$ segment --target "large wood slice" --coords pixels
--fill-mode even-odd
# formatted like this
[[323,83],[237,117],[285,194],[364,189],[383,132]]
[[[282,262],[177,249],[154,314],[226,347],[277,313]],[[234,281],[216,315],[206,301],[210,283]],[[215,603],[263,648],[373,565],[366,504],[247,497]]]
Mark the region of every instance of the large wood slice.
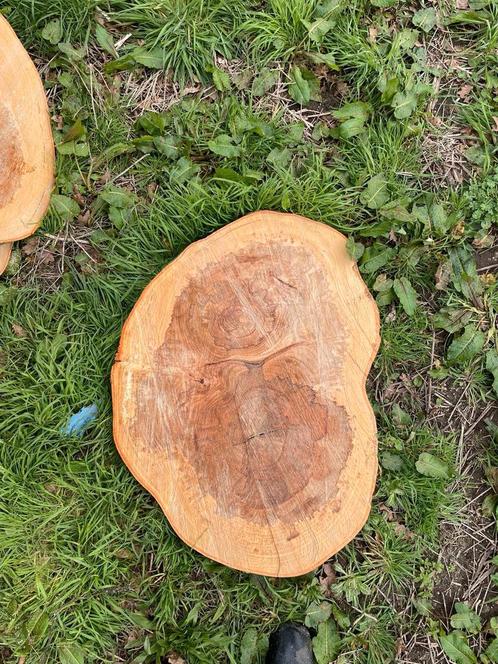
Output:
[[37,228],[47,209],[53,184],[54,150],[48,109],[44,89],[34,64],[6,20],[0,14],[0,244],[13,242],[32,234]]
[[138,481],[156,498],[178,535],[189,545],[209,557],[243,571],[275,576],[296,576],[312,570],[350,541],[363,525],[369,513],[377,468],[375,419],[365,391],[365,380],[379,344],[378,310],[346,249],[346,237],[324,225],[295,215],[261,211],[242,218],[187,248],[147,286],[124,326],[112,378],[115,441],[122,458]]

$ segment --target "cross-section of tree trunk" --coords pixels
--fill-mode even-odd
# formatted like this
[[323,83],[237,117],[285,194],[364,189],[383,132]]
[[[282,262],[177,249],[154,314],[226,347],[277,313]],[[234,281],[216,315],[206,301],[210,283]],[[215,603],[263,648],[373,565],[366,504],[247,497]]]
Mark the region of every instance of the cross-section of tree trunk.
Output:
[[29,236],[35,231],[47,209],[53,182],[54,152],[50,121],[44,89],[34,64],[6,20],[0,14],[0,243],[8,243]]
[[179,537],[205,555],[239,570],[274,576],[294,576],[309,572],[349,542],[362,527],[369,513],[377,468],[375,419],[365,391],[365,380],[379,344],[379,321],[377,308],[346,249],[346,238],[326,225],[290,214],[256,211],[192,245],[162,271],[144,291],[124,326],[112,378],[115,441],[121,456],[135,477],[158,501]]

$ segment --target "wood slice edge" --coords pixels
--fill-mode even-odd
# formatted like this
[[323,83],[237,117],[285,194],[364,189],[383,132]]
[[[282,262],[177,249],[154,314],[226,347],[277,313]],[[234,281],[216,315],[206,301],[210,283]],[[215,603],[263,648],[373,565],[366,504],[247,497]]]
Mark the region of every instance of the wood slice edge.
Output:
[[[129,457],[125,445],[121,444],[118,418],[113,416],[113,434],[116,447],[123,461],[133,476],[158,503],[166,517],[170,526],[183,543],[208,558],[242,572],[285,578],[296,577],[313,571],[350,542],[361,530],[368,519],[371,509],[371,502],[377,478],[378,463],[372,464],[369,487],[363,489],[365,500],[363,514],[355,513],[354,526],[347,536],[324,554],[303,565],[285,569],[278,567],[270,572],[265,566],[237,564],[205,549],[178,527],[162,497],[154,488],[138,467],[134,466]],[[119,344],[111,374],[112,402],[116,403],[119,390],[116,379],[121,361],[123,341],[126,336],[126,329],[134,311],[138,307],[148,288],[181,257],[193,251],[214,235],[228,233],[240,225],[250,223],[261,215],[278,218],[290,217],[303,223],[324,226],[344,240],[344,235],[327,224],[295,214],[264,210],[260,210],[246,215],[218,229],[212,233],[190,244],[162,269],[143,290],[129,314],[123,326]],[[371,309],[375,322],[376,335],[371,341],[371,351],[361,384],[361,395],[365,405],[365,413],[370,418],[372,425],[372,450],[377,460],[377,430],[375,416],[366,391],[366,381],[380,344],[380,314],[377,306],[358,269],[357,264],[353,261],[352,267],[364,289],[367,301],[372,305]]]
[[[43,150],[43,168],[40,173],[41,189],[27,219],[19,220],[20,214],[15,205],[16,199],[20,199],[17,205],[18,209],[22,209],[24,201],[32,198],[32,181],[20,186],[20,190],[26,190],[23,194],[15,193],[13,200],[0,210],[0,243],[8,243],[23,239],[32,235],[39,227],[48,209],[55,180],[55,152],[48,104],[43,84],[33,61],[7,19],[0,14],[0,37],[9,43],[10,47],[17,51],[30,80],[30,96],[39,100],[40,109],[39,118],[42,137],[40,142]],[[28,129],[35,134],[35,129]],[[7,210],[2,216],[2,209]]]

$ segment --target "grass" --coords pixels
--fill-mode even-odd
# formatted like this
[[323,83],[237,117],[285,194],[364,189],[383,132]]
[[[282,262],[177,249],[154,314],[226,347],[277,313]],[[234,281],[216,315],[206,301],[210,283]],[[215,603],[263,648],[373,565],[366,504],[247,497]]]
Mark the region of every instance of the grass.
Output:
[[[9,272],[0,282],[0,662],[170,662],[176,652],[191,664],[257,664],[268,635],[281,620],[303,620],[317,601],[330,604],[340,643],[337,662],[379,663],[444,661],[454,601],[466,600],[487,620],[494,610],[490,580],[492,551],[479,549],[485,537],[461,541],[469,576],[460,579],[450,544],[459,543],[463,527],[489,533],[490,521],[480,521],[484,489],[495,501],[489,468],[496,466],[496,452],[483,424],[493,416],[492,360],[496,351],[497,288],[491,265],[497,226],[492,212],[496,188],[496,107],[494,5],[478,8],[471,16],[438,3],[438,23],[413,38],[415,8],[402,2],[301,2],[226,3],[191,0],[185,3],[40,1],[21,2],[1,8],[42,64],[58,143],[56,192],[66,205],[53,204],[37,236],[16,248]],[[248,212],[265,208],[291,211],[321,220],[347,234],[362,275],[380,306],[383,342],[370,376],[369,389],[379,428],[379,478],[370,519],[361,533],[323,569],[296,580],[268,579],[234,572],[196,554],[177,539],[155,502],[137,485],[119,459],[112,442],[109,374],[123,322],[146,283],[188,244]],[[460,188],[427,174],[424,140],[438,121],[435,79],[456,92],[444,100],[453,106],[470,152]],[[96,402],[99,416],[81,439],[61,433],[71,414]],[[297,67],[321,93],[321,101],[296,102],[292,81]],[[446,74],[431,64],[438,51],[450,49],[466,66]],[[493,640],[492,626],[478,638],[469,633],[463,637],[478,656]],[[41,35],[48,21],[60,21],[60,41],[84,50],[75,52]],[[462,108],[457,89],[471,85],[471,101]],[[441,572],[448,568],[456,581],[441,589]],[[419,464],[428,453],[436,471]],[[119,48],[115,54],[97,24]],[[254,637],[259,653],[251,653],[247,645]],[[254,79],[267,77],[262,94]],[[70,129],[76,140],[63,141]]]
[[232,58],[236,52],[233,36],[239,24],[246,4],[236,0],[230,4],[230,11],[227,11],[226,4],[221,1],[189,0],[185,2],[178,0],[172,2],[149,0],[142,2],[130,3],[125,0],[114,0],[113,5],[113,18],[126,26],[131,26],[136,36],[143,39],[149,47],[159,49],[165,69],[174,70],[176,79],[181,83],[196,76],[205,77],[206,67],[211,65],[215,57]]

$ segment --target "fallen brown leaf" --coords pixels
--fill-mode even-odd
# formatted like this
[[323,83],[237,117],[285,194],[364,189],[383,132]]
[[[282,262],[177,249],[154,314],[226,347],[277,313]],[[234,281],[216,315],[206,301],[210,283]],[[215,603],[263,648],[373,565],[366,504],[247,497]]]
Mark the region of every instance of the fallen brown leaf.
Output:
[[469,5],[468,0],[456,0],[456,8],[464,10],[469,8]]
[[445,290],[450,282],[452,273],[451,266],[449,261],[444,261],[438,265],[435,276],[435,288],[438,290]]
[[64,121],[62,115],[58,114],[53,116],[52,115],[52,120],[53,120],[56,126],[57,130],[62,131],[62,130],[64,126]]
[[496,276],[490,272],[480,275],[480,279],[483,284],[488,287],[493,286],[496,282]]
[[379,506],[379,511],[385,514],[386,516],[387,521],[394,521],[395,519],[395,514],[393,510],[383,503],[382,502]]
[[442,119],[437,116],[431,115],[429,115],[427,119],[428,119],[429,123],[437,127],[441,125],[442,123]]
[[465,225],[463,220],[461,220],[453,227],[452,232],[453,237],[459,238],[463,237],[463,236],[465,232]]
[[187,664],[186,660],[181,657],[178,653],[173,652],[169,654],[166,657],[167,664]]
[[336,579],[336,574],[331,563],[327,562],[322,565],[319,576],[319,581],[322,592],[325,597],[330,597],[331,593],[330,587],[335,583]]
[[154,197],[159,185],[158,184],[157,182],[151,182],[147,187],[147,194],[149,198],[149,199],[153,200]]
[[82,207],[86,207],[86,200],[82,193],[78,191],[76,185],[74,186],[73,187],[72,194],[72,198]]
[[486,249],[491,248],[494,244],[494,238],[489,234],[479,238],[475,238],[472,242],[473,246],[478,249]]
[[91,211],[88,209],[83,213],[79,215],[77,219],[78,223],[84,226],[89,226],[90,219],[91,215]]
[[378,34],[378,30],[377,26],[373,25],[371,25],[368,30],[369,35],[369,39],[368,39],[372,44],[376,43],[377,36]]
[[27,331],[21,326],[21,325],[13,323],[15,324],[12,324],[12,330],[15,335],[19,338],[26,338],[28,335]]
[[28,256],[36,252],[38,248],[39,244],[39,237],[30,237],[23,243],[22,248],[22,253]]
[[339,95],[343,97],[347,96],[349,92],[349,88],[347,84],[343,81],[339,80],[337,80],[336,84],[336,88]]
[[43,249],[40,253],[38,261],[43,264],[53,264],[55,260],[55,257],[53,253],[47,249]]
[[398,522],[397,521],[394,525],[394,529],[396,533],[405,539],[410,540],[414,538],[415,534],[411,531],[404,525]]
[[459,89],[458,94],[459,98],[463,100],[467,98],[473,89],[473,86],[469,84],[465,84]]

